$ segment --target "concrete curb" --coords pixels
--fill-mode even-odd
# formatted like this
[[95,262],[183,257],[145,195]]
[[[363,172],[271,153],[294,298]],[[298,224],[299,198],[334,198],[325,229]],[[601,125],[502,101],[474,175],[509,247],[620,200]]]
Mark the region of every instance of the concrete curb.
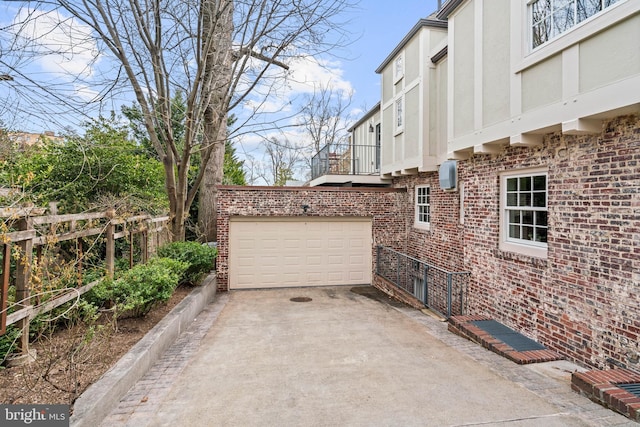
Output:
[[173,343],[180,334],[185,331],[197,316],[214,297],[216,292],[216,276],[214,271],[206,277],[201,285],[197,287],[177,305],[127,353],[108,371],[96,382],[89,387],[75,402],[73,414],[70,419],[70,425],[74,427],[93,427],[99,424],[111,411],[128,391],[147,371],[154,363]]

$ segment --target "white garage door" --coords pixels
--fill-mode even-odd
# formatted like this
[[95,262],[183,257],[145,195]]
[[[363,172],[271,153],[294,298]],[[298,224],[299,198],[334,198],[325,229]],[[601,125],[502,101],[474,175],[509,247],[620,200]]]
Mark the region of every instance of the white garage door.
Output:
[[350,219],[271,218],[267,219],[231,219],[229,242],[229,289],[268,288],[302,286],[346,285],[371,284],[372,254],[372,229],[371,220],[366,218]]

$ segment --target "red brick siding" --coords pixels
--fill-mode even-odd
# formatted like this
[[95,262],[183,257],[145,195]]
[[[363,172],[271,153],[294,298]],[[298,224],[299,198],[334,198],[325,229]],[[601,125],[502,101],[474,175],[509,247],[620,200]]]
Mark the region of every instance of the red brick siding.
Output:
[[[542,145],[534,148],[508,147],[499,155],[477,155],[459,163],[459,181],[464,183],[464,225],[459,224],[460,193],[439,190],[438,173],[426,173],[394,179],[395,190],[352,188],[299,188],[295,189],[224,187],[220,189],[218,281],[224,289],[227,285],[228,225],[230,216],[302,216],[302,203],[311,206],[308,216],[369,216],[373,218],[374,245],[384,245],[452,271],[472,271],[468,300],[468,312],[492,317],[522,332],[575,361],[597,368],[605,367],[610,359],[638,370],[640,330],[640,116],[628,116],[606,123],[604,134],[578,137],[558,134],[547,135]],[[549,242],[547,259],[541,259],[500,251],[499,246],[499,173],[533,167],[548,167]],[[413,227],[415,185],[431,185],[431,229],[427,231]],[[388,290],[386,284],[374,276],[374,285]],[[402,298],[415,306],[416,300],[402,294]]]
[[[229,187],[219,187],[218,214],[217,224],[218,231],[217,281],[219,289],[224,290],[228,289],[228,253],[229,219],[234,216],[255,217],[372,217],[373,239],[372,253],[375,270],[375,246],[382,245],[397,248],[403,248],[405,233],[405,220],[406,192],[400,189],[305,187],[300,188],[280,187]],[[309,205],[308,213],[303,212],[302,205]]]
[[[460,197],[457,191],[450,192],[440,189],[438,172],[431,172],[394,179],[394,188],[406,188],[407,193],[406,220],[407,235],[405,253],[411,256],[450,271],[462,271],[464,254],[463,245],[463,236],[464,228],[460,223]],[[429,185],[431,198],[430,203],[430,228],[426,230],[414,226],[415,210],[415,188],[419,185]]]
[[[621,117],[607,124],[603,135],[575,137],[558,134],[547,135],[542,146],[534,148],[507,148],[501,155],[477,156],[460,163],[460,176],[465,185],[464,267],[472,271],[470,295],[471,313],[488,315],[522,331],[569,358],[593,367],[605,367],[609,358],[637,369],[640,322],[639,286],[640,282],[640,117]],[[538,259],[500,251],[498,247],[499,231],[499,172],[539,166],[548,167],[549,242],[547,259]]]

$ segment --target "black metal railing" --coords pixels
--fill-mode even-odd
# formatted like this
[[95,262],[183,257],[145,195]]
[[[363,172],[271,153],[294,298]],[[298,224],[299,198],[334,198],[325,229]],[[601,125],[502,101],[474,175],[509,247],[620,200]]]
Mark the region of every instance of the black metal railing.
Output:
[[385,247],[377,246],[377,260],[376,274],[384,278],[399,288],[409,293],[422,302],[429,308],[448,318],[452,316],[465,314],[466,308],[466,296],[471,272],[451,272]]
[[379,173],[380,169],[380,147],[373,145],[331,144],[324,147],[311,159],[312,179],[327,175],[374,175]]

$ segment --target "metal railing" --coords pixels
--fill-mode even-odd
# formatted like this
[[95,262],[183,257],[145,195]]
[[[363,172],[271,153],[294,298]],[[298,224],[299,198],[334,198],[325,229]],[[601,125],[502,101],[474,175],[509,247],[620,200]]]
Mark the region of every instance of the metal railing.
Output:
[[470,278],[470,272],[451,272],[385,247],[377,246],[377,260],[376,274],[392,283],[397,287],[407,292],[423,303],[429,308],[448,318],[454,315],[461,315],[465,313],[467,290]]
[[311,159],[312,179],[327,175],[374,175],[379,173],[380,169],[380,147],[373,145],[331,144],[324,147]]

